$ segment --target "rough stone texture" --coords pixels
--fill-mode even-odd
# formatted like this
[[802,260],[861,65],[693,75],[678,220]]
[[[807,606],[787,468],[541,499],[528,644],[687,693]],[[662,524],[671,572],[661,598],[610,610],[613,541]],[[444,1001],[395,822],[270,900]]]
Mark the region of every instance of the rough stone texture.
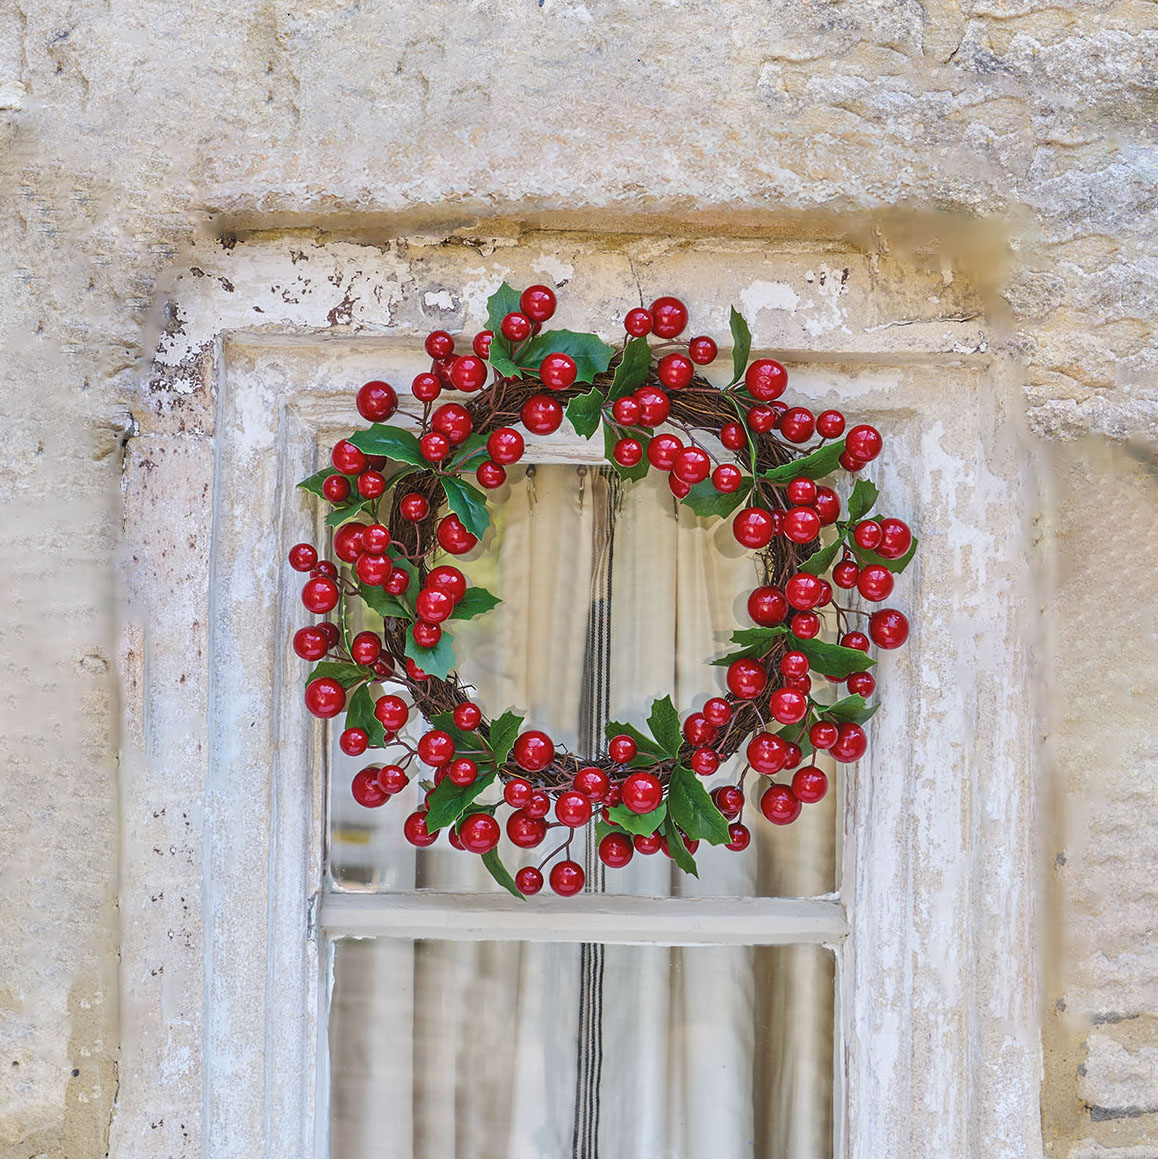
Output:
[[[985,311],[1000,327],[998,355],[1020,374],[1032,429],[1059,446],[1051,479],[1055,515],[1041,530],[1051,581],[1044,620],[1054,642],[1048,686],[1057,830],[1050,988],[1059,1014],[1046,1018],[1045,1138],[1056,1154],[1145,1156],[1158,1144],[1154,1115],[1097,1118],[1078,1087],[1091,1022],[1122,1051],[1098,1050],[1099,1082],[1129,1084],[1139,1056],[1126,1020],[1158,1012],[1153,790],[1154,572],[1158,391],[1155,387],[1158,18],[1145,0],[976,0],[732,3],[355,4],[326,0],[295,4],[11,2],[0,25],[0,250],[3,254],[1,429],[5,587],[3,885],[0,966],[0,1156],[101,1156],[118,1091],[116,990],[117,945],[132,938],[198,941],[168,895],[162,917],[116,913],[119,830],[141,839],[148,825],[117,798],[112,551],[120,516],[121,444],[138,413],[156,415],[155,443],[129,451],[130,488],[170,437],[202,455],[212,413],[179,380],[197,373],[198,350],[162,391],[142,398],[142,381],[160,335],[185,324],[166,314],[166,287],[222,235],[295,226],[369,244],[402,234],[510,235],[509,222],[675,233],[697,228],[854,244],[875,279],[899,276],[898,253],[951,273],[959,260],[977,271]],[[361,306],[348,288],[332,300],[334,328],[355,326]],[[914,286],[914,318],[943,316]],[[177,659],[159,656],[159,679],[179,679]],[[168,1116],[161,1127],[181,1138],[186,1125]],[[906,325],[881,332],[901,349]]]

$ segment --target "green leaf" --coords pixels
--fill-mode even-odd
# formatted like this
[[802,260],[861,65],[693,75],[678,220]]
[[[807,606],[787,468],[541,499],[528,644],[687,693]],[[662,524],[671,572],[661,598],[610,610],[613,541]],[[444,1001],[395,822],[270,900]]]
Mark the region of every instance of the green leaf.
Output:
[[803,759],[815,754],[815,749],[809,739],[808,731],[806,726],[814,722],[811,714],[802,721],[794,724],[788,725],[777,731],[778,735],[787,742],[796,743],[801,749]]
[[798,639],[794,641],[794,648],[804,653],[813,669],[824,675],[843,679],[855,672],[862,671],[875,664],[874,660],[858,649],[848,648],[814,639]]
[[411,612],[394,597],[380,587],[373,587],[360,582],[359,586],[362,598],[366,605],[384,619],[389,618],[400,618],[412,621],[414,617]]
[[718,491],[710,479],[694,484],[682,501],[692,509],[697,516],[706,517],[717,515],[724,517],[731,515],[748,497],[752,480],[745,475],[740,486],[736,491],[726,494]]
[[847,518],[854,522],[861,519],[874,507],[878,494],[878,489],[871,481],[861,478],[856,481],[847,505]]
[[730,326],[733,342],[733,373],[732,385],[738,382],[744,377],[751,348],[751,332],[744,318],[733,306],[730,312]]
[[613,832],[617,831],[619,827],[610,824],[602,819],[601,815],[597,814],[598,818],[596,821],[596,845],[600,844],[605,836]]
[[626,343],[621,360],[616,366],[611,387],[607,396],[607,401],[612,402],[631,393],[645,382],[650,372],[652,356],[649,345],[644,337],[636,337]]
[[821,479],[833,473],[839,467],[839,458],[845,447],[845,440],[841,439],[838,443],[829,444],[801,458],[779,466],[763,473],[762,478],[773,484],[786,484],[797,478]]
[[666,816],[667,805],[665,801],[657,809],[645,814],[636,814],[623,805],[614,806],[608,810],[608,816],[623,829],[633,834],[647,836],[654,833]]
[[422,648],[417,645],[411,632],[406,632],[405,655],[414,661],[415,665],[429,676],[445,680],[457,663],[451,635],[444,627],[440,640],[434,648]]
[[319,678],[327,677],[338,681],[344,688],[348,689],[367,679],[367,672],[361,666],[346,662],[332,661],[322,661],[317,664],[307,677],[307,683]]
[[633,481],[637,481],[648,475],[649,463],[646,454],[648,440],[644,438],[639,439],[643,447],[644,453],[639,463],[629,468],[621,465],[615,461],[613,452],[619,436],[611,423],[604,422],[603,426],[605,449],[605,459],[622,479]]
[[456,784],[447,777],[435,787],[428,799],[428,810],[426,820],[427,827],[431,832],[442,829],[458,820],[467,809],[490,785],[495,779],[496,773],[492,771],[480,775],[470,785],[462,786]]
[[524,722],[524,718],[508,710],[491,722],[489,728],[488,743],[498,765],[502,765],[507,759]]
[[471,534],[479,538],[484,536],[489,525],[489,516],[485,497],[479,489],[460,479],[450,476],[443,476],[441,481],[448,505]]
[[862,725],[873,717],[880,707],[880,703],[869,705],[860,695],[851,695],[828,706],[822,706],[817,710],[823,718],[839,721],[848,721]]
[[454,742],[457,755],[468,755],[475,759],[477,764],[489,767],[491,763],[489,755],[486,751],[483,739],[479,733],[461,729],[455,722],[451,711],[434,714],[428,719],[431,726],[446,732]]
[[367,510],[373,506],[373,501],[359,498],[334,509],[327,514],[325,521],[326,526],[335,528],[357,517],[362,511]]
[[851,549],[861,565],[878,564],[885,566],[891,573],[899,574],[908,566],[915,554],[919,541],[914,537],[909,550],[902,556],[896,559],[886,559],[875,552],[858,547],[854,542],[850,544]]
[[690,769],[678,764],[672,774],[668,788],[668,813],[672,820],[692,839],[703,839],[714,845],[726,844],[730,839],[727,821],[711,798],[699,777]]
[[322,498],[325,498],[322,488],[324,481],[331,476],[340,473],[337,469],[331,466],[323,469],[299,482],[296,486]]
[[678,713],[669,695],[654,701],[648,721],[651,733],[662,748],[663,755],[675,757],[683,742]]
[[585,394],[574,397],[567,405],[566,416],[577,434],[590,439],[598,428],[602,419],[602,407],[604,403],[604,396],[599,390],[594,388]]
[[450,617],[455,620],[468,620],[489,611],[502,601],[487,590],[476,586],[468,588],[463,598],[456,606]]
[[500,859],[497,849],[492,849],[481,857],[482,863],[494,879],[504,888],[514,896],[525,902],[526,898],[518,889],[513,878]]
[[819,576],[828,570],[832,565],[838,553],[843,547],[843,536],[830,545],[816,551],[809,556],[806,561],[799,566],[799,571]]
[[371,694],[369,684],[363,684],[356,689],[347,703],[345,727],[350,728],[358,727],[364,729],[368,735],[368,743],[370,747],[383,747],[385,743],[385,730],[374,714],[374,698]]
[[501,322],[507,314],[520,311],[520,292],[512,287],[504,280],[500,286],[487,300],[487,329],[491,330],[494,336],[491,346],[492,351],[496,341],[506,342],[501,333]]
[[486,449],[487,436],[476,432],[471,434],[457,449],[447,465],[449,470],[457,470],[465,467],[476,459],[480,461],[486,457]]
[[663,750],[656,740],[646,735],[631,724],[613,721],[606,726],[605,734],[609,740],[617,735],[627,735],[635,741],[639,750],[657,755],[663,755]]
[[397,462],[420,466],[430,466],[420,452],[418,438],[411,432],[397,427],[376,423],[367,429],[351,435],[349,441],[369,455],[381,455]]
[[682,836],[669,819],[664,825],[664,832],[673,861],[685,872],[698,877],[698,870],[694,859],[690,852],[684,844]]
[[782,624],[774,627],[760,627],[736,630],[731,637],[731,643],[742,645],[740,649],[711,661],[712,666],[727,665],[740,658],[753,658],[763,656],[771,650],[777,638],[787,634],[788,628]]
[[577,372],[576,383],[592,383],[596,375],[607,370],[615,349],[593,334],[559,330],[542,332],[530,341],[526,347],[518,353],[517,361],[520,368],[538,370],[544,358],[551,353],[564,353],[572,357],[576,364]]

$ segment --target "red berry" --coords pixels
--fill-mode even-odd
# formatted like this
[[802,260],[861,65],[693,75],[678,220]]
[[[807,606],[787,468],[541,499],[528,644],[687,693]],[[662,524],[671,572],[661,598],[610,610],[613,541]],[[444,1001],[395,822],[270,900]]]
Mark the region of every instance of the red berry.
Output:
[[498,488],[505,483],[507,476],[505,468],[487,459],[479,465],[475,472],[477,481],[484,489],[491,490]]
[[326,560],[322,560],[318,564],[310,573],[310,578],[316,578],[323,577],[331,579],[336,579],[338,574],[336,566],[330,561]]
[[876,682],[872,675],[865,671],[852,673],[847,680],[847,685],[850,693],[866,698],[870,697],[875,690]]
[[742,472],[735,466],[731,464],[720,464],[712,473],[712,481],[716,490],[723,494],[733,493],[739,489],[743,481]]
[[464,731],[473,731],[479,726],[482,716],[481,711],[474,703],[466,702],[457,705],[452,714],[455,725]]
[[409,778],[404,769],[397,765],[385,765],[377,771],[377,782],[384,792],[394,794],[402,791],[409,783]]
[[679,478],[673,473],[669,473],[667,478],[669,489],[676,498],[681,500],[689,494],[692,486],[691,484]]
[[368,526],[364,529],[362,536],[362,551],[377,555],[383,554],[391,542],[391,536],[389,531],[385,526],[376,523]]
[[841,512],[841,505],[840,500],[835,491],[826,486],[818,486],[816,497],[813,505],[817,511],[822,526],[828,526],[836,522]]
[[421,591],[415,599],[415,610],[421,619],[432,624],[438,624],[444,621],[453,613],[455,603],[446,592],[436,589],[427,588]]
[[885,566],[877,564],[871,564],[861,569],[857,583],[857,588],[862,597],[871,602],[879,602],[885,599],[892,593],[894,585],[893,575]]
[[629,863],[634,855],[634,847],[629,836],[619,832],[612,832],[605,835],[599,845],[598,852],[601,861],[611,868],[622,868]]
[[442,387],[440,380],[437,376],[431,373],[419,373],[413,380],[411,389],[413,394],[419,401],[428,402],[432,401],[440,395]]
[[295,570],[301,572],[307,572],[314,568],[318,561],[317,551],[312,545],[305,543],[300,543],[293,546],[288,555],[289,565]]
[[475,782],[478,772],[476,763],[469,758],[461,757],[450,762],[447,775],[448,779],[453,783],[460,786],[467,786]]
[[337,504],[346,500],[350,493],[350,481],[343,475],[337,474],[326,477],[322,485],[323,496],[332,503]]
[[867,653],[870,646],[869,638],[859,631],[851,631],[843,635],[840,641],[841,647],[853,648]]
[[883,530],[880,524],[874,520],[863,520],[855,525],[853,532],[854,541],[857,546],[865,550],[875,550],[883,540]]
[[905,555],[911,547],[912,541],[912,532],[906,523],[899,519],[893,518],[886,518],[879,521],[883,536],[876,550],[881,557],[887,559],[896,559]]
[[563,352],[549,353],[543,360],[539,368],[540,378],[544,385],[555,390],[566,389],[574,383],[577,377],[577,366],[573,358]]
[[667,388],[672,390],[684,388],[692,382],[694,375],[694,365],[688,357],[678,352],[674,352],[666,355],[659,360],[656,373],[661,383]]
[[546,793],[540,790],[534,790],[528,804],[524,807],[524,811],[533,818],[545,818],[550,808],[550,799]]
[[418,647],[428,649],[437,646],[442,636],[442,630],[439,625],[427,622],[420,619],[414,623],[411,632],[413,639]]
[[430,511],[430,504],[426,497],[418,493],[408,493],[399,500],[399,511],[403,518],[411,522],[419,522],[427,517]]
[[642,855],[651,855],[656,853],[662,848],[662,838],[658,833],[647,835],[635,835],[632,840],[634,848]]
[[807,408],[799,407],[793,407],[785,412],[780,423],[780,430],[786,439],[795,443],[802,443],[811,438],[814,432],[814,418],[812,414]]
[[325,719],[334,717],[344,709],[346,700],[345,690],[340,682],[328,677],[319,677],[308,684],[305,691],[305,701],[307,708],[313,715]]
[[455,747],[453,739],[445,731],[435,729],[424,734],[419,740],[417,747],[418,756],[423,762],[431,767],[435,767],[446,764],[453,760],[455,755]]
[[909,622],[902,612],[894,609],[882,609],[873,613],[870,619],[869,633],[874,643],[885,649],[894,649],[904,644],[909,636]]
[[689,355],[693,362],[699,365],[706,365],[714,361],[718,353],[717,343],[710,336],[700,336],[692,339],[689,344]]
[[555,864],[551,869],[549,875],[549,882],[553,891],[561,896],[573,896],[582,890],[585,880],[584,870],[579,864],[571,860],[567,860]]
[[437,408],[431,417],[431,429],[445,436],[452,446],[461,445],[472,433],[473,423],[470,413],[459,403],[446,403]]
[[851,455],[847,451],[843,451],[840,455],[838,460],[841,467],[851,472],[856,472],[862,469],[866,465],[865,462]]
[[622,466],[630,468],[636,466],[641,460],[643,456],[643,448],[639,441],[633,438],[623,438],[616,443],[613,452],[614,461]]
[[622,797],[622,804],[635,814],[649,813],[658,808],[662,800],[662,785],[658,778],[651,773],[642,771],[630,774],[623,783],[621,791]]
[[391,417],[397,409],[398,403],[396,392],[387,382],[374,380],[364,384],[357,393],[356,406],[359,413],[366,420],[372,422],[382,422]]
[[801,813],[801,804],[787,785],[772,784],[762,796],[760,804],[761,811],[768,820],[777,825],[785,825],[794,821]]
[[707,478],[711,468],[711,461],[707,454],[698,447],[690,446],[679,451],[671,468],[673,475],[690,485],[694,485],[703,481]]
[[315,661],[321,659],[329,649],[330,643],[326,633],[322,630],[321,626],[308,626],[300,629],[295,633],[293,640],[294,650],[299,657],[309,661]]
[[360,495],[367,499],[374,499],[380,497],[386,490],[386,479],[381,473],[375,470],[367,470],[357,478],[357,487]]
[[680,439],[674,435],[665,433],[656,436],[650,441],[647,451],[648,462],[653,466],[662,471],[669,471],[673,466],[677,456],[683,449],[683,445]]
[[498,822],[489,813],[474,813],[461,823],[458,834],[466,851],[481,855],[487,853],[497,845],[501,832]]
[[760,359],[750,364],[745,374],[745,384],[748,391],[753,397],[766,402],[779,398],[787,384],[787,372],[781,364],[771,359]]
[[821,625],[820,618],[812,611],[802,611],[793,615],[789,625],[791,632],[800,639],[812,639],[819,633]]
[[334,467],[343,474],[356,475],[366,470],[368,463],[367,456],[352,443],[347,440],[341,440],[333,448],[331,458]]
[[748,425],[753,432],[760,433],[767,433],[776,428],[778,420],[778,414],[774,408],[757,404],[750,408],[748,414]]
[[449,455],[451,448],[450,440],[442,433],[433,431],[425,434],[419,439],[419,448],[422,455],[428,462],[437,463],[442,461]]
[[364,550],[363,536],[365,528],[363,524],[355,522],[348,522],[338,528],[334,535],[333,545],[334,551],[338,558],[348,563],[355,563]]
[[815,749],[822,750],[830,749],[836,742],[838,738],[838,728],[836,724],[828,721],[819,721],[812,725],[809,731],[809,741]]
[[817,486],[813,480],[801,477],[791,481],[787,488],[787,498],[795,506],[809,506],[814,504],[817,496]]
[[428,355],[432,358],[447,358],[453,353],[455,344],[451,335],[445,331],[438,330],[430,333],[425,340],[425,348]]
[[500,328],[504,338],[513,343],[521,343],[531,336],[533,325],[531,319],[521,312],[510,312],[502,319]]
[[530,803],[533,792],[532,784],[521,778],[514,778],[506,783],[503,791],[504,799],[508,805],[517,810],[523,809]]
[[653,322],[651,312],[641,307],[630,309],[624,319],[625,330],[634,337],[643,337],[652,332]]
[[666,296],[654,300],[650,307],[654,333],[659,337],[669,339],[677,337],[687,325],[688,315],[685,305],[677,298]]
[[636,426],[640,420],[641,410],[639,402],[633,396],[626,396],[615,401],[612,406],[612,414],[616,422],[624,426]]
[[501,465],[511,465],[518,461],[525,452],[525,444],[522,434],[512,427],[500,427],[493,431],[488,437],[486,446],[488,454],[493,461]]
[[389,794],[381,788],[376,779],[378,770],[376,766],[370,766],[359,771],[352,780],[351,787],[352,794],[357,803],[368,808],[374,808],[382,806],[389,798]]
[[788,602],[784,593],[780,588],[773,586],[763,586],[754,590],[748,597],[747,606],[748,615],[756,623],[762,626],[774,626],[781,623],[788,614]]
[[741,823],[736,822],[729,825],[729,841],[724,845],[727,849],[739,852],[746,849],[750,843],[751,837],[749,829]]
[[472,348],[475,354],[484,359],[489,358],[490,349],[493,338],[493,332],[489,330],[484,330],[475,336],[472,342]]
[[613,761],[624,764],[629,763],[637,754],[637,745],[633,738],[627,735],[622,734],[612,737],[609,743],[609,755]]
[[308,580],[302,589],[302,602],[309,611],[315,614],[324,614],[335,607],[339,598],[339,590],[336,583],[328,577],[319,577]]
[[434,844],[437,839],[437,833],[430,833],[426,826],[426,813],[423,809],[409,815],[406,819],[403,826],[404,837],[412,845],[419,847],[426,847]]
[[689,715],[684,721],[682,733],[686,741],[693,746],[698,746],[712,743],[717,735],[717,728],[706,718],[702,712],[697,712]]
[[770,513],[765,509],[755,506],[746,508],[737,514],[732,525],[734,538],[743,546],[750,549],[758,549],[767,546],[774,534],[774,525]]
[[769,776],[774,775],[786,767],[788,760],[788,745],[780,736],[767,732],[761,732],[752,737],[747,746],[745,754],[748,762],[758,773]]
[[799,769],[794,775],[792,781],[792,792],[797,799],[804,803],[815,803],[821,800],[826,794],[828,786],[828,779],[825,773],[813,764]]
[[841,722],[838,728],[838,738],[828,751],[839,762],[851,762],[860,758],[864,753],[867,747],[867,739],[863,729],[857,724],[850,722]]
[[711,796],[717,807],[725,817],[731,819],[739,815],[744,805],[744,797],[742,791],[736,786],[721,786],[712,792]]
[[527,400],[522,409],[521,416],[523,423],[530,432],[539,435],[547,435],[558,429],[563,419],[563,409],[558,402],[549,396],[537,393]]
[[806,694],[811,691],[812,683],[810,676],[806,675],[802,676],[790,676],[784,678],[784,686]]
[[799,723],[804,717],[808,710],[808,699],[806,695],[794,688],[788,687],[782,687],[773,692],[770,701],[770,712],[774,719],[784,725]]
[[407,658],[405,667],[408,678],[412,681],[418,683],[424,682],[430,678],[421,668],[419,668],[411,658]]
[[527,896],[534,895],[541,891],[544,881],[542,873],[536,867],[526,866],[517,871],[515,878],[516,886],[521,893]]
[[576,828],[586,824],[590,820],[592,811],[592,802],[583,794],[573,789],[561,793],[556,800],[555,807],[555,814],[560,823],[571,828]]
[[833,582],[839,587],[847,590],[856,586],[859,573],[859,568],[856,563],[850,560],[843,560],[833,568]]
[[478,540],[461,522],[456,515],[451,514],[446,516],[438,523],[437,536],[440,546],[450,554],[459,555],[469,552],[477,545]]
[[462,572],[456,567],[449,565],[441,565],[432,570],[427,577],[425,589],[442,591],[456,604],[462,600],[466,591],[466,579]]
[[721,697],[711,697],[704,705],[702,710],[706,719],[718,728],[724,725],[731,718],[732,710],[728,701]]
[[738,422],[730,422],[721,427],[719,436],[722,443],[726,448],[733,450],[740,450],[747,447],[747,437],[743,427]]
[[823,598],[825,585],[819,577],[806,573],[799,573],[789,578],[785,586],[785,594],[788,602],[792,607],[802,610],[810,610],[820,604]]
[[365,752],[368,745],[368,734],[365,729],[358,727],[344,729],[339,738],[339,746],[344,753],[351,756],[358,756]]
[[793,507],[784,514],[782,530],[785,537],[796,543],[802,544],[810,542],[818,536],[821,526],[819,517],[815,510],[809,507]]
[[394,567],[382,587],[392,595],[400,595],[408,589],[411,577],[403,568]]
[[757,661],[745,658],[732,661],[727,670],[727,685],[732,694],[741,699],[753,699],[761,694],[766,686],[767,678],[765,670]]
[[388,577],[392,569],[391,561],[385,556],[378,556],[365,554],[358,557],[355,567],[355,573],[360,581],[369,586],[377,586],[383,583]]
[[555,758],[555,746],[546,734],[537,730],[528,730],[517,737],[512,750],[515,761],[522,769],[531,772],[543,771]]
[[610,780],[607,774],[600,768],[593,766],[588,766],[579,770],[575,777],[574,788],[591,802],[596,803],[602,801],[610,786]]
[[863,463],[867,463],[877,457],[882,448],[883,442],[881,435],[874,427],[867,425],[859,425],[849,430],[845,443],[846,453]]
[[456,358],[451,365],[450,372],[452,382],[455,388],[464,392],[473,392],[479,390],[486,382],[488,371],[487,363],[476,355],[470,354]]
[[657,387],[645,385],[638,388],[633,395],[640,408],[639,424],[643,426],[653,428],[660,425],[667,420],[670,414],[670,401],[666,393]]
[[694,772],[701,776],[706,777],[713,775],[718,769],[720,761],[719,754],[713,749],[709,747],[702,747],[695,750],[690,759],[690,764]]
[[381,651],[381,639],[377,634],[371,631],[364,631],[357,634],[351,643],[351,656],[354,662],[361,665],[371,665],[376,662]]
[[845,417],[839,410],[826,410],[817,416],[815,422],[816,431],[825,439],[838,438],[845,430]]
[[525,289],[520,296],[520,310],[530,319],[534,322],[541,323],[551,318],[555,312],[557,301],[555,293],[548,287],[540,284],[536,284]]

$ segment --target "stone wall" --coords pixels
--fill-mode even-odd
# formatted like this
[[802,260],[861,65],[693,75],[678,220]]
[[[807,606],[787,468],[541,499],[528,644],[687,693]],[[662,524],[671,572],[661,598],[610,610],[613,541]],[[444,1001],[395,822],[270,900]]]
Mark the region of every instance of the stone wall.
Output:
[[[11,2],[0,25],[0,215],[4,541],[5,755],[0,965],[0,1157],[104,1155],[118,1092],[118,1040],[134,1031],[118,1020],[118,751],[114,561],[124,448],[139,415],[163,413],[172,438],[207,447],[211,412],[196,395],[196,355],[157,398],[145,384],[157,343],[185,325],[166,308],[174,272],[194,268],[196,252],[289,228],[365,246],[403,235],[487,237],[529,225],[672,235],[695,230],[854,244],[886,282],[913,263],[943,270],[944,304],[916,286],[913,321],[961,319],[951,285],[955,268],[971,270],[996,355],[1021,377],[1029,422],[1051,463],[1040,540],[1053,829],[1048,838],[1052,924],[1042,934],[1047,983],[1043,1125],[1049,1153],[1077,1158],[1158,1156],[1158,961],[1152,696],[1158,671],[1154,635],[1158,390],[1153,386],[1158,82],[1158,14],[1151,2],[1021,0],[690,2],[404,4],[311,0],[294,4]],[[346,285],[325,312],[335,330],[357,326],[357,294]],[[181,903],[168,899],[164,936],[197,953],[197,931],[181,925]],[[180,679],[171,657],[143,657],[144,671]],[[158,876],[188,849],[158,845]],[[902,346],[904,325],[882,336]]]

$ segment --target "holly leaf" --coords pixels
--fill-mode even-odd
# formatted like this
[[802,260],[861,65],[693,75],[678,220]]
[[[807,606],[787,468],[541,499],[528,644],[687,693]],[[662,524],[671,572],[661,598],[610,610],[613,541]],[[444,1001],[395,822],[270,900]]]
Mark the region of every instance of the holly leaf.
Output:
[[668,813],[672,820],[692,839],[703,839],[714,845],[726,844],[730,839],[728,823],[709,795],[700,778],[690,769],[678,763],[671,775],[668,788]]
[[566,416],[577,434],[589,440],[598,428],[602,419],[602,407],[604,403],[604,395],[595,388],[585,394],[574,397],[567,405]]
[[457,470],[465,467],[476,458],[481,460],[486,457],[486,449],[487,436],[477,432],[472,434],[457,448],[448,465],[448,470]]
[[600,844],[605,836],[613,832],[618,831],[619,827],[604,821],[600,815],[596,822],[596,845]]
[[896,559],[886,559],[873,551],[860,548],[854,543],[849,545],[861,566],[866,566],[870,564],[878,564],[885,567],[894,574],[898,574],[906,568],[914,556],[918,545],[918,540],[914,537],[909,550],[902,556]]
[[497,849],[492,849],[481,857],[483,864],[490,874],[500,885],[518,899],[525,901],[526,897],[518,889],[513,878],[500,859]]
[[538,370],[543,360],[551,353],[565,353],[575,361],[577,369],[576,383],[592,383],[597,374],[605,372],[616,350],[593,334],[573,332],[566,330],[540,332],[518,355],[518,365],[524,369]]
[[751,347],[751,332],[744,318],[733,306],[730,311],[730,326],[733,342],[733,374],[732,385],[740,381],[745,374]]
[[444,628],[439,643],[432,648],[422,648],[417,645],[411,632],[406,632],[405,653],[406,657],[414,661],[415,665],[429,676],[445,680],[457,663],[453,645],[453,639],[448,631]]
[[808,557],[806,561],[799,566],[799,571],[819,576],[828,570],[832,565],[844,542],[842,536],[833,543],[827,547],[821,548]]
[[504,279],[499,288],[487,299],[487,327],[493,334],[491,349],[494,350],[496,342],[507,343],[501,332],[501,322],[507,314],[520,311],[520,293],[512,287]]
[[325,518],[325,525],[335,528],[355,518],[363,511],[373,506],[373,501],[363,499],[359,496],[356,500],[347,503],[330,511]]
[[350,663],[337,661],[322,661],[317,664],[307,677],[307,684],[316,679],[326,677],[338,681],[344,688],[348,689],[367,679],[367,672],[361,666]]
[[847,721],[859,724],[865,723],[873,717],[880,707],[880,703],[869,705],[860,695],[851,695],[828,706],[822,706],[818,709],[819,713],[823,718],[841,722]]
[[389,618],[399,618],[413,621],[413,614],[393,596],[380,587],[359,583],[362,598],[366,605],[384,619]]
[[857,480],[848,501],[847,508],[847,518],[854,522],[863,518],[873,508],[879,492],[876,486],[871,481],[862,478]]
[[746,499],[749,494],[752,480],[745,475],[738,490],[731,493],[719,492],[709,478],[692,486],[682,502],[691,508],[697,516],[708,517],[715,515],[726,517],[732,514]]
[[368,455],[381,455],[397,462],[418,466],[430,466],[420,452],[418,438],[411,432],[397,427],[376,423],[367,429],[351,435],[349,441]]
[[649,836],[654,833],[663,821],[666,815],[667,806],[665,802],[651,812],[643,814],[636,814],[622,804],[613,807],[608,810],[608,816],[623,829],[635,835]]
[[442,829],[458,820],[468,808],[490,785],[495,779],[496,773],[493,771],[479,775],[471,784],[463,786],[456,784],[447,777],[442,780],[433,790],[427,800],[427,813],[426,822],[428,830],[432,832]]
[[606,726],[605,734],[609,740],[617,735],[626,735],[632,738],[641,752],[646,752],[658,755],[663,755],[663,751],[657,741],[646,735],[631,724],[613,721]]
[[776,734],[786,741],[797,744],[801,749],[802,757],[806,758],[814,754],[816,750],[810,742],[806,725],[812,723],[811,714],[804,721],[782,727]]
[[487,742],[495,758],[497,764],[502,765],[507,760],[525,719],[509,710],[490,723]]
[[731,643],[742,645],[740,650],[711,661],[712,666],[727,665],[740,658],[750,658],[763,656],[770,651],[778,638],[788,633],[788,629],[784,624],[771,627],[758,627],[736,630],[731,634]]
[[342,473],[332,466],[319,471],[296,484],[296,486],[321,498],[325,498],[322,488],[325,480],[333,475]]
[[490,592],[480,587],[474,586],[468,588],[463,598],[456,606],[449,618],[457,620],[468,620],[489,611],[502,601]]
[[824,675],[843,679],[855,672],[866,670],[877,662],[858,649],[844,647],[815,639],[801,639],[797,638],[794,643],[794,648],[804,653],[813,669]]
[[614,460],[614,449],[619,437],[611,423],[603,423],[605,450],[605,459],[617,473],[620,478],[631,481],[638,481],[646,476],[649,468],[649,464],[646,453],[648,439],[640,439],[644,452],[639,463],[632,467],[625,467]]
[[347,704],[345,727],[350,728],[358,727],[364,729],[368,735],[368,743],[370,747],[383,747],[385,743],[385,730],[374,714],[374,700],[368,684],[363,684],[354,691]]
[[678,714],[669,695],[654,701],[648,721],[651,733],[662,748],[663,755],[675,757],[683,743]]
[[674,862],[685,872],[698,877],[698,870],[694,858],[683,842],[683,838],[672,822],[668,820],[664,826],[664,835],[667,839],[669,851]]
[[489,516],[485,497],[480,490],[460,479],[450,476],[443,476],[441,481],[448,505],[471,534],[479,538],[483,537],[489,525]]
[[611,387],[607,396],[607,401],[612,402],[631,393],[645,382],[650,372],[652,355],[649,345],[644,337],[636,337],[626,343],[621,360],[615,370]]
[[489,754],[485,750],[483,739],[479,733],[461,729],[455,722],[451,711],[434,714],[429,719],[430,726],[447,732],[455,743],[456,755],[469,755],[479,764],[490,764]]
[[839,467],[839,458],[845,448],[845,440],[841,438],[839,442],[826,445],[807,455],[762,473],[762,478],[773,484],[786,484],[796,478],[820,479],[833,473]]

